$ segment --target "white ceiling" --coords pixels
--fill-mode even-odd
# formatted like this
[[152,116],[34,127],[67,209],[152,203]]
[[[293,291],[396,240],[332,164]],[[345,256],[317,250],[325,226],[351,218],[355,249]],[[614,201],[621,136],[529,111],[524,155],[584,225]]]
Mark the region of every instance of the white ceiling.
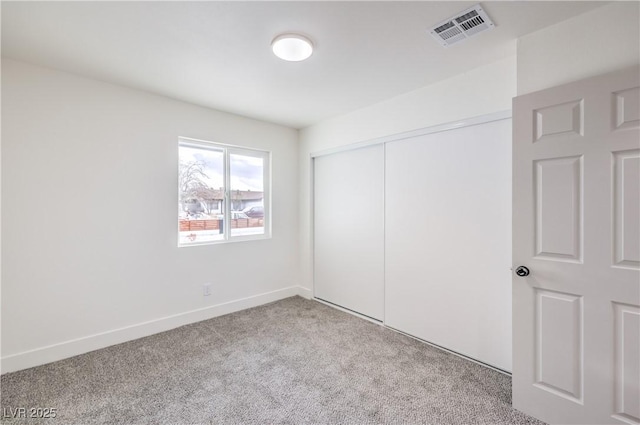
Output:
[[[457,2],[235,2],[10,2],[2,1],[2,55],[148,91],[213,108],[298,128],[402,94],[487,63],[515,54],[515,40],[520,36],[600,6],[603,2],[482,2],[483,7],[496,24],[496,28],[447,49],[440,46],[427,32],[431,26],[477,3],[465,1]],[[298,31],[309,35],[317,47],[308,61],[292,63],[277,59],[270,51],[270,42],[278,33]]]

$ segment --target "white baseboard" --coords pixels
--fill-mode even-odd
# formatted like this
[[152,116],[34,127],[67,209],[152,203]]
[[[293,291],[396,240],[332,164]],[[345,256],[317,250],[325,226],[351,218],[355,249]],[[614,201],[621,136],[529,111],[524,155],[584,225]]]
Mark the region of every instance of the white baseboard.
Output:
[[297,295],[307,298],[311,298],[311,291],[298,285],[278,290],[182,313],[96,334],[35,349],[3,357],[0,361],[0,370],[2,374],[16,371],[60,360],[99,349],[173,329],[178,327],[276,301]]
[[306,299],[312,299],[313,297],[312,290],[304,287],[298,286],[298,295]]

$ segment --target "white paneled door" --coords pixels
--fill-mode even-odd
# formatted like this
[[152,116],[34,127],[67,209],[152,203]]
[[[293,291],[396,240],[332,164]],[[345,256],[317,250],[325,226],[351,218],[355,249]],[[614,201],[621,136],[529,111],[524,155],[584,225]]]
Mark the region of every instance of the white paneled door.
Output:
[[640,147],[640,70],[634,68],[518,97],[514,100],[513,181],[513,352],[513,404],[515,408],[553,424],[640,424]]
[[382,322],[384,310],[384,145],[377,145],[316,157],[314,161],[314,296]]

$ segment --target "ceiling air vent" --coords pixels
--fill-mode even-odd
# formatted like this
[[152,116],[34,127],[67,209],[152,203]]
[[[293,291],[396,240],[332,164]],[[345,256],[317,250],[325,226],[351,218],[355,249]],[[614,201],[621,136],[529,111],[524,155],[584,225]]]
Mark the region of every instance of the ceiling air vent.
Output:
[[431,35],[442,45],[446,47],[464,40],[481,32],[494,28],[494,24],[479,4],[464,11],[434,26],[430,31]]

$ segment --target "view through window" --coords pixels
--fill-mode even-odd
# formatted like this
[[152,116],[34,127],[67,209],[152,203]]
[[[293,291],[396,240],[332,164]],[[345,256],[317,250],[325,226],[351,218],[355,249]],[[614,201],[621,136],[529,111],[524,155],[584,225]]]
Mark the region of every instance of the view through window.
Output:
[[268,186],[268,152],[227,146],[211,143],[191,141],[187,139],[180,139],[179,150],[179,197],[178,201],[179,245],[191,245],[227,241],[231,239],[251,239],[268,236]]

